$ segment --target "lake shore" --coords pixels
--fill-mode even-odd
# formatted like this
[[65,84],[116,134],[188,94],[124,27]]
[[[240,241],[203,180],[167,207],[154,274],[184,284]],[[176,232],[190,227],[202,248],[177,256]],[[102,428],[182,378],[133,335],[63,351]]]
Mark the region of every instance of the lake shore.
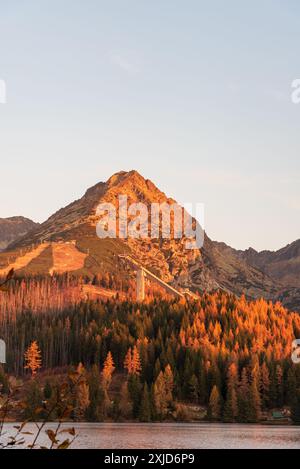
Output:
[[[137,448],[180,449],[188,448],[193,449],[220,449],[224,448],[241,449],[245,448],[280,449],[300,449],[300,426],[270,426],[254,424],[231,424],[209,423],[91,423],[81,422],[73,424],[76,434],[76,439],[70,449],[133,449]],[[50,442],[44,431],[39,438],[39,445],[45,445]],[[14,424],[5,423],[4,431],[10,432],[14,430]],[[33,437],[25,434],[25,442],[23,448],[30,444]],[[26,431],[34,431],[36,427],[31,423],[26,425]],[[55,429],[55,423],[47,424],[46,429]],[[71,423],[63,423],[62,430],[67,429]]]

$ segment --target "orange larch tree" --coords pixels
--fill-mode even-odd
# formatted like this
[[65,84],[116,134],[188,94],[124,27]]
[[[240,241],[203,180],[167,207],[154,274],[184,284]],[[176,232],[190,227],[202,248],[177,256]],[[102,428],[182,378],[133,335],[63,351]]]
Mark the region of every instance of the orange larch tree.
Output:
[[105,360],[103,369],[102,374],[103,379],[105,386],[109,386],[109,385],[111,381],[112,375],[115,369],[113,358],[111,352],[109,351]]
[[129,375],[130,374],[132,373],[132,350],[133,349],[129,348],[126,354],[124,362],[124,367],[127,371]]
[[137,346],[135,346],[132,353],[132,373],[138,375],[141,373],[142,368],[141,364],[140,355]]
[[25,361],[25,369],[29,369],[31,371],[32,377],[34,377],[39,369],[40,369],[42,365],[41,352],[38,346],[38,345],[37,341],[33,341],[26,351],[24,355]]
[[129,348],[125,357],[124,364],[124,368],[128,370],[127,371],[130,376],[130,374],[139,375],[141,372],[142,368],[141,364],[140,355],[137,347],[136,345],[133,349]]

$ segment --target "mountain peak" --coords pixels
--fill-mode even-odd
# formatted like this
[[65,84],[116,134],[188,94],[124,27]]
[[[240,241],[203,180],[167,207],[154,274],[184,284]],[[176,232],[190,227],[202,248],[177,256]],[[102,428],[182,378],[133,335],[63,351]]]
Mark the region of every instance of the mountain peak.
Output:
[[107,180],[106,184],[110,187],[117,185],[122,182],[126,180],[126,181],[131,180],[131,181],[136,180],[136,181],[145,182],[145,180],[142,175],[135,170],[132,170],[127,172],[125,171],[121,171],[114,174]]
[[24,245],[51,239],[74,228],[87,224],[94,227],[96,220],[96,212],[98,205],[102,202],[109,202],[117,205],[119,195],[126,195],[129,203],[142,202],[148,205],[154,202],[173,202],[148,179],[146,179],[135,169],[130,171],[121,171],[114,174],[105,182],[100,182],[89,188],[81,198],[62,208],[55,213],[39,227],[31,237],[22,239],[20,244]]
[[83,198],[94,197],[102,197],[106,192],[118,187],[122,186],[126,191],[126,185],[146,185],[148,181],[139,173],[135,170],[127,171],[120,171],[116,173],[109,177],[109,179],[105,182],[100,182],[93,186],[88,189],[85,194]]
[[7,218],[0,218],[0,251],[5,249],[8,245],[29,232],[38,226],[38,224],[27,218],[20,216],[15,216]]
[[144,178],[137,170],[133,170],[129,171],[121,171],[116,173],[109,178],[104,185],[103,201],[116,202],[116,198],[120,195],[127,195],[128,199],[128,202],[143,202],[147,205],[153,202],[159,202],[159,203],[167,201],[173,202],[173,199],[168,199],[164,192],[157,188],[151,180]]

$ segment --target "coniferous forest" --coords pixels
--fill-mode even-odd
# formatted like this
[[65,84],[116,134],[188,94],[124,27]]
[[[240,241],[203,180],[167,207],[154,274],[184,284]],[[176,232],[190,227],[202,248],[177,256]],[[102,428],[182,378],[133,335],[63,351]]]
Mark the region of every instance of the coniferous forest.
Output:
[[[192,418],[188,411],[196,408],[205,420],[230,422],[255,422],[266,420],[270,412],[275,409],[287,412],[295,423],[299,423],[300,364],[294,364],[291,358],[293,340],[300,336],[300,315],[286,310],[280,303],[273,304],[264,300],[250,301],[220,291],[212,294],[202,294],[199,301],[191,302],[160,297],[150,297],[142,304],[117,298],[101,300],[80,299],[78,282],[67,277],[48,279],[29,279],[15,282],[7,292],[1,292],[1,311],[0,334],[7,344],[7,363],[0,373],[1,393],[5,393],[10,376],[24,384],[25,418],[34,418],[33,412],[56,395],[62,377],[73,371],[80,375],[80,382],[71,392],[73,420],[103,421],[107,419],[119,421],[136,419],[142,421],[169,420],[187,420]],[[97,278],[93,283],[111,287],[116,286],[116,278]],[[130,282],[124,286],[130,293]]]

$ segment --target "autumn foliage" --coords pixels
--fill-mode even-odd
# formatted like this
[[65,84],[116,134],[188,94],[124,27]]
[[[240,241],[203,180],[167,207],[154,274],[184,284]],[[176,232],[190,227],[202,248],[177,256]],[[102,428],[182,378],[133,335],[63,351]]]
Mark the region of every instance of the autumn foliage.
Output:
[[[276,408],[294,408],[300,388],[300,368],[291,361],[292,340],[300,337],[300,315],[287,310],[279,303],[274,304],[261,299],[252,301],[222,292],[211,294],[202,294],[199,301],[190,303],[176,300],[154,299],[143,304],[115,299],[92,301],[70,301],[67,306],[62,303],[52,309],[50,304],[43,310],[34,312],[26,309],[13,315],[2,316],[0,326],[1,335],[7,343],[8,355],[7,371],[16,375],[23,374],[22,360],[25,352],[24,345],[37,340],[42,352],[43,368],[47,369],[74,366],[81,362],[85,367],[87,384],[79,400],[86,403],[84,413],[91,419],[107,418],[108,412],[101,403],[105,401],[108,407],[113,405],[113,418],[132,417],[145,421],[166,418],[174,413],[177,402],[188,402],[207,408],[209,419],[230,422],[255,422],[260,420],[268,410]],[[126,381],[126,388],[122,389],[119,402],[111,398],[111,383],[120,372]],[[60,287],[64,289],[69,281],[64,277]],[[47,284],[42,284],[42,292]],[[17,287],[16,295],[21,295]]]
[[24,368],[30,370],[33,377],[35,376],[37,372],[41,367],[42,365],[41,352],[38,346],[37,341],[33,341],[24,354],[25,364]]

